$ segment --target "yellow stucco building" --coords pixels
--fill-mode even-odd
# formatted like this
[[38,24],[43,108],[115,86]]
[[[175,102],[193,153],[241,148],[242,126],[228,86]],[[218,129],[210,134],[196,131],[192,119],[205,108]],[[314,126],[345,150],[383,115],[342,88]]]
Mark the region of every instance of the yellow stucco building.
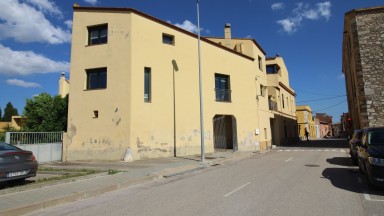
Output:
[[[198,59],[198,40],[196,35],[163,21],[133,9],[125,8],[107,8],[74,6],[70,77],[70,91],[68,117],[68,128],[64,143],[63,160],[121,160],[128,149],[134,160],[149,158],[201,154],[200,125]],[[226,25],[224,29],[225,34],[223,38],[201,38],[201,53],[203,117],[205,152],[211,153],[218,149],[229,149],[243,151],[255,151],[271,148],[272,144],[271,120],[276,114],[269,109],[265,52],[254,39],[232,39],[230,25]]]
[[317,129],[316,125],[315,118],[312,113],[311,107],[306,105],[302,105],[304,106],[297,106],[296,111],[297,112],[299,135],[302,140],[305,140],[305,130],[306,128],[309,133],[309,137],[310,139],[314,139],[317,138]]
[[297,141],[298,137],[298,131],[296,109],[296,99],[295,101],[296,94],[290,86],[289,81],[289,75],[288,70],[284,62],[283,58],[277,55],[276,57],[271,57],[266,59],[267,68],[266,69],[267,75],[268,102],[269,108],[273,113],[273,117],[270,121],[272,134],[272,140],[273,144],[282,145],[288,145],[292,144]]

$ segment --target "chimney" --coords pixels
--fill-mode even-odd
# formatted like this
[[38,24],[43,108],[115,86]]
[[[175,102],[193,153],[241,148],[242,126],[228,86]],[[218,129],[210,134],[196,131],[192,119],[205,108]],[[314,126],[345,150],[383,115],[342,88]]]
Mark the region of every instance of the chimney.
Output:
[[225,26],[224,30],[225,38],[225,43],[224,45],[229,48],[231,48],[231,27],[230,23],[226,23]]

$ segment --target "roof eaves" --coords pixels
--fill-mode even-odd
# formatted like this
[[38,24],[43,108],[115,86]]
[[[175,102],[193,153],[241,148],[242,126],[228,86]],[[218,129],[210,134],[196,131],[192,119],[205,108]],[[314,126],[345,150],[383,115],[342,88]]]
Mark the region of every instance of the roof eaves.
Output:
[[[75,11],[101,11],[122,12],[131,12],[146,18],[150,20],[166,26],[180,32],[195,38],[198,38],[198,35],[192,33],[183,29],[166,22],[154,17],[147,14],[131,8],[122,8],[100,7],[86,7],[74,6],[73,9]],[[237,55],[252,61],[256,60],[253,58],[228,48],[220,45],[203,37],[200,37],[201,41],[203,41],[209,44]]]

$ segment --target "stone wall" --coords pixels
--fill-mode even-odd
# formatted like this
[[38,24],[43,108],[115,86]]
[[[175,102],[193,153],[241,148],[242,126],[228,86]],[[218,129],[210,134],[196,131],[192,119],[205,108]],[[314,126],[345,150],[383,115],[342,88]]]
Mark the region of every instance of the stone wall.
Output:
[[384,126],[384,8],[381,9],[371,10],[364,10],[356,12],[356,31],[354,31],[356,40],[354,42],[357,49],[355,51],[359,59],[357,63],[357,71],[358,87],[360,102],[360,106],[362,121],[362,127]]

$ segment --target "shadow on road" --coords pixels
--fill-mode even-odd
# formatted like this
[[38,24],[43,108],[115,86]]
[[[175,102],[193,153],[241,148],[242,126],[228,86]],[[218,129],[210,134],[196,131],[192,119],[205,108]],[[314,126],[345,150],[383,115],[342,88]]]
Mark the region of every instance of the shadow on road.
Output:
[[299,147],[318,148],[348,148],[348,141],[345,139],[321,139],[317,140],[310,140],[309,142],[307,141],[302,141],[289,146],[293,147]]
[[[346,190],[357,193],[367,193],[374,195],[384,196],[384,190],[373,190],[369,189],[367,185],[366,178],[361,174],[357,168],[327,168],[322,172],[323,178],[329,179],[333,186],[334,186],[341,189]],[[363,180],[363,184],[359,182],[359,178]]]
[[330,164],[342,166],[352,167],[354,166],[351,159],[348,157],[334,157],[332,158],[328,158],[326,161]]

